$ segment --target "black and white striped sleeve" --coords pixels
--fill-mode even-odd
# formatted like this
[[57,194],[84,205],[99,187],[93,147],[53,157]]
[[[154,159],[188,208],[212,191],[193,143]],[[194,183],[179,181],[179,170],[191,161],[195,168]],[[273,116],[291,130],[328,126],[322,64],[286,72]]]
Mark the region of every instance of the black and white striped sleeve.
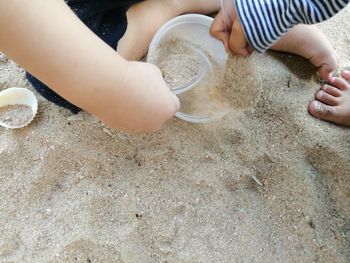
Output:
[[252,48],[259,52],[264,52],[270,47],[285,33],[291,28],[297,24],[303,23],[306,24],[313,24],[321,22],[333,16],[346,6],[350,1],[350,0],[234,0],[236,9],[248,41]]

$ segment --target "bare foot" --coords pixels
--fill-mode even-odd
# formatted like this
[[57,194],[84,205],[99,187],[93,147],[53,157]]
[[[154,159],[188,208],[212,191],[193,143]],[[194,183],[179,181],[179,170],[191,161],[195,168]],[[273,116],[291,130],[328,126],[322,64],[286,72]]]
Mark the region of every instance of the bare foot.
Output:
[[157,30],[165,23],[169,20],[181,14],[192,12],[194,13],[209,14],[218,11],[220,8],[220,0],[204,0],[200,1],[196,0],[146,0],[132,6],[127,12],[128,26],[124,35],[120,40],[118,44],[117,52],[125,58],[129,60],[139,60],[145,55],[152,39]]
[[315,66],[319,69],[319,74],[321,78],[327,81],[331,79],[332,73],[338,66],[338,58],[336,53],[327,39],[319,29],[315,26],[311,25],[305,25],[301,24],[296,26],[292,29],[277,42],[271,49],[273,50],[291,53],[299,55],[307,59]]
[[341,73],[343,78],[339,78],[335,77],[330,80],[328,85],[323,85],[319,91],[315,94],[316,100],[311,102],[308,109],[310,114],[316,118],[342,125],[350,126],[350,71],[345,70]]

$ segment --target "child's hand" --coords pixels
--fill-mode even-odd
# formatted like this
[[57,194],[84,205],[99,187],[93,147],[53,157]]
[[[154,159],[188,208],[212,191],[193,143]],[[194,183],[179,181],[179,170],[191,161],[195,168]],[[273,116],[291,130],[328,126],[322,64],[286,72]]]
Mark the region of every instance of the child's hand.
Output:
[[216,38],[222,41],[224,45],[227,52],[232,52],[232,53],[244,56],[248,56],[252,53],[252,49],[250,48],[245,36],[242,26],[235,10],[234,10],[229,18],[225,18],[221,10],[215,18],[210,30],[211,35]]
[[[0,50],[5,53],[64,98],[80,108],[95,115],[110,127],[136,133],[157,131],[177,112],[180,106],[178,98],[170,92],[169,88],[164,81],[160,70],[153,65],[145,63],[127,61],[84,26],[64,2],[60,0],[42,1],[38,0],[30,1],[0,0]],[[58,49],[56,43],[62,43]],[[17,19],[18,14],[21,14],[21,19]],[[32,38],[34,31],[36,37]]]
[[160,69],[151,64],[139,62],[127,62],[125,70],[123,88],[124,86],[125,92],[112,91],[109,97],[118,97],[119,104],[115,102],[112,110],[105,107],[95,114],[109,126],[113,128],[123,129],[123,130],[134,133],[141,133],[154,132],[160,130],[167,120],[173,117],[180,107],[179,99],[172,93],[164,81]]

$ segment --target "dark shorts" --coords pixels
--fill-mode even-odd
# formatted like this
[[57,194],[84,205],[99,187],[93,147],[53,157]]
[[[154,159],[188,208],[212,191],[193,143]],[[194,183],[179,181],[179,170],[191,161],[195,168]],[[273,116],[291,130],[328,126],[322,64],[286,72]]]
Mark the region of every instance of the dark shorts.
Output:
[[[125,33],[127,26],[126,12],[130,6],[143,0],[67,0],[65,1],[73,11],[82,21],[87,26],[106,43],[114,49],[116,49],[119,40]],[[68,109],[75,113],[80,112],[79,108],[67,101],[50,89],[29,73],[26,74],[29,81],[42,96],[58,105]]]

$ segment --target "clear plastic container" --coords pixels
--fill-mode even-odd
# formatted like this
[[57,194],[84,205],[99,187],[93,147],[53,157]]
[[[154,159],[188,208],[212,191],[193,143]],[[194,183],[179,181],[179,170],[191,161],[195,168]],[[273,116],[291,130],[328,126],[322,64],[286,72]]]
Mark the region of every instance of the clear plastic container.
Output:
[[[209,61],[207,56],[200,50],[190,45],[186,45],[184,44],[196,58],[199,61],[200,65],[196,75],[185,83],[172,88],[172,92],[177,95],[178,94],[185,92],[199,84],[212,68],[210,61]],[[157,65],[161,67],[162,69],[162,64],[166,64],[167,60],[171,60],[172,53],[170,53],[162,62]]]
[[156,54],[163,45],[170,41],[179,40],[184,41],[193,54],[197,57],[200,62],[200,66],[196,75],[186,83],[171,90],[179,97],[181,105],[180,111],[176,113],[176,116],[184,120],[195,123],[207,123],[219,118],[227,113],[224,107],[218,106],[218,101],[210,98],[210,85],[207,83],[213,83],[213,68],[225,67],[228,56],[221,42],[211,36],[209,32],[210,27],[214,19],[207,16],[195,14],[189,14],[176,17],[168,22],[159,29],[152,41],[148,52],[147,61],[160,67],[162,61],[155,61]]

